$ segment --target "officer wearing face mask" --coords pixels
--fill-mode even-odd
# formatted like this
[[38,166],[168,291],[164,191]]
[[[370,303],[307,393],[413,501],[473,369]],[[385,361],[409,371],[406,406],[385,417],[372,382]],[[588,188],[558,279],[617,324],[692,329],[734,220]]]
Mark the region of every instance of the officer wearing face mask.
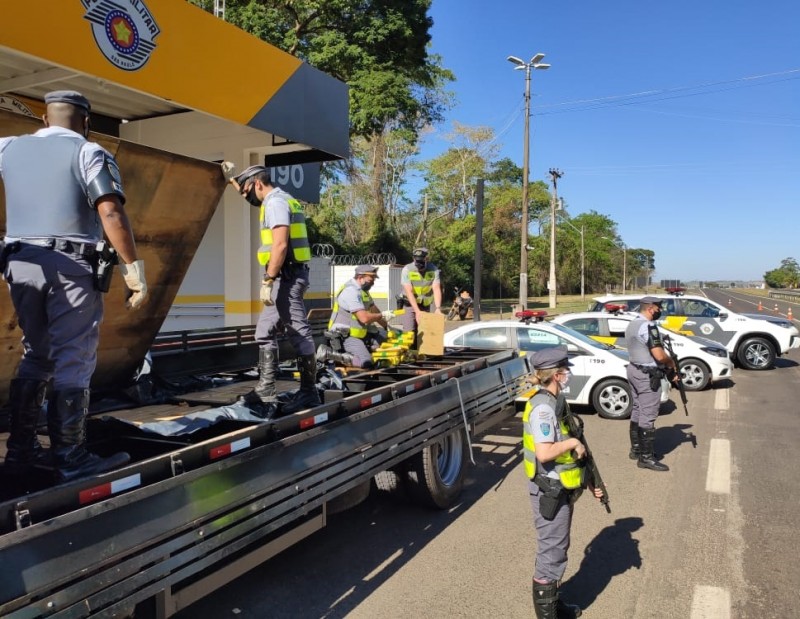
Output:
[[559,584],[565,572],[574,505],[585,486],[599,499],[603,496],[602,490],[590,487],[586,482],[581,461],[586,456],[586,449],[578,437],[571,436],[566,421],[567,405],[563,392],[571,376],[568,352],[564,347],[550,347],[533,353],[531,360],[534,371],[530,382],[541,387],[528,402],[523,412],[523,452],[525,472],[529,480],[529,491],[537,538],[535,563],[532,586],[534,608],[537,619],[558,619],[581,616],[582,612],[578,606],[564,603],[560,598]]
[[[387,320],[394,316],[392,311],[381,312],[374,303],[369,291],[378,277],[378,267],[370,265],[358,265],[355,270],[354,278],[350,280],[337,292],[328,329],[345,334],[343,345],[346,352],[340,353],[332,351],[330,347],[322,344],[317,350],[317,358],[321,361],[332,360],[342,364],[362,368],[371,368],[373,364],[370,349],[379,346],[386,338]],[[369,327],[379,325],[379,330]]]
[[45,94],[44,128],[30,135],[0,139],[0,170],[5,186],[6,231],[0,263],[23,333],[23,357],[10,388],[10,428],[5,465],[6,472],[23,479],[31,467],[44,459],[35,431],[49,379],[54,387],[48,400],[47,417],[51,454],[57,481],[66,481],[108,471],[128,463],[129,455],[122,452],[103,458],[85,449],[85,423],[90,397],[90,380],[95,369],[105,287],[93,276],[98,264],[98,245],[105,235],[118,254],[123,277],[129,292],[127,307],[134,310],[144,302],[147,292],[143,262],[138,258],[132,230],[123,206],[125,199],[119,169],[113,156],[99,145],[87,141],[90,125],[90,102],[76,91],[56,91]]
[[268,169],[257,165],[248,168],[230,181],[249,204],[260,209],[259,214],[261,244],[256,257],[265,270],[260,290],[260,298],[264,306],[257,322],[255,339],[259,346],[259,380],[253,392],[243,398],[261,418],[272,419],[279,413],[276,383],[278,360],[277,336],[282,327],[286,330],[291,344],[297,353],[300,376],[300,389],[292,400],[282,406],[282,414],[288,414],[321,404],[316,384],[317,369],[312,331],[307,319],[303,298],[309,284],[310,247],[302,205],[288,193],[272,185]]
[[660,318],[662,300],[652,296],[647,296],[641,299],[639,310],[640,315],[626,327],[625,338],[630,362],[626,369],[633,396],[633,404],[630,422],[630,435],[631,449],[628,457],[637,460],[638,467],[661,472],[669,470],[668,466],[661,463],[654,452],[655,422],[659,412],[661,396],[661,380],[665,375],[677,380],[677,369],[673,360],[665,350],[656,321]]
[[441,314],[442,294],[439,269],[433,264],[428,262],[428,248],[421,247],[413,251],[413,262],[403,267],[401,274],[401,283],[410,306],[403,315],[402,326],[404,331],[416,331],[418,323],[418,315],[422,312],[433,312]]

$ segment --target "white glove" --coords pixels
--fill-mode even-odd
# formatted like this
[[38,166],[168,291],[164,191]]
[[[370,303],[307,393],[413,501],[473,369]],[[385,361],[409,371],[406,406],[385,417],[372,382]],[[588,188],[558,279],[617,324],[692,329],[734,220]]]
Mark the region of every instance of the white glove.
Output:
[[394,311],[390,310],[385,310],[387,311],[382,311],[381,314],[384,320],[388,321],[394,318],[396,316],[395,315]]
[[235,176],[235,166],[232,162],[228,161],[224,161],[220,164],[223,175],[225,178],[226,182],[230,182]]
[[260,290],[260,299],[265,306],[270,306],[274,305],[274,301],[272,300],[272,296],[274,280],[265,278],[262,282]]
[[143,303],[147,295],[147,286],[144,274],[144,264],[142,260],[137,260],[130,264],[121,264],[120,269],[126,285],[130,292],[126,302],[127,309],[138,309]]

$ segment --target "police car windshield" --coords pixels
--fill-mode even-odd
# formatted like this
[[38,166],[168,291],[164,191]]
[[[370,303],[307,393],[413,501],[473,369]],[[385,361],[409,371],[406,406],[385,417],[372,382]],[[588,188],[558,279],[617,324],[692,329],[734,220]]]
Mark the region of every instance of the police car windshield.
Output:
[[586,346],[603,350],[607,350],[614,347],[609,346],[582,334],[566,326],[559,324],[550,322],[549,324],[555,329],[564,333],[579,341]]

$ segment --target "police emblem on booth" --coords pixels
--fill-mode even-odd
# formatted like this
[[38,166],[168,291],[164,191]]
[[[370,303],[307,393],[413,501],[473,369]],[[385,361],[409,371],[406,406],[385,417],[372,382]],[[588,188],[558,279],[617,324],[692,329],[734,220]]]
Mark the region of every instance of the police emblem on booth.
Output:
[[143,67],[147,62],[156,46],[155,39],[161,32],[151,13],[142,0],[80,0],[86,10],[84,18],[90,22],[93,35],[99,49],[110,62],[122,70],[135,71]]

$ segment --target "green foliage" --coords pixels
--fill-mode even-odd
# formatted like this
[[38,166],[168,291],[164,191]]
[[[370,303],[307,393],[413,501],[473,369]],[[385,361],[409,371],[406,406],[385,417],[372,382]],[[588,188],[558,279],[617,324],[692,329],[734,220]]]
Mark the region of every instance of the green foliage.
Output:
[[765,273],[764,278],[766,285],[771,288],[795,288],[800,287],[800,266],[794,258],[786,258],[781,261],[781,265],[777,268]]

